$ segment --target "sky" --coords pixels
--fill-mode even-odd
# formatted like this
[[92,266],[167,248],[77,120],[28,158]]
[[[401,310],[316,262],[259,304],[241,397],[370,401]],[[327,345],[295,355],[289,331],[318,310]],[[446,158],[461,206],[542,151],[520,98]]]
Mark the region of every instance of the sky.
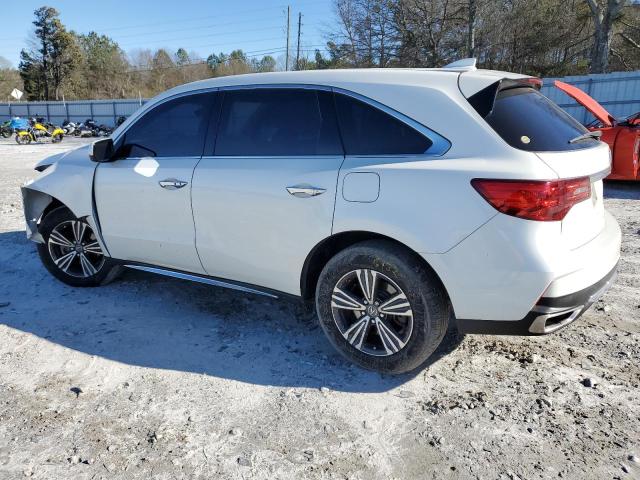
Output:
[[[240,47],[250,56],[260,57],[266,53],[276,57],[284,57],[286,42],[286,22],[287,0],[127,0],[44,0],[38,1],[22,0],[0,12],[0,55],[17,67],[20,50],[26,47],[29,36],[33,31],[33,11],[43,5],[52,6],[59,11],[61,20],[68,30],[85,33],[93,30],[100,34],[105,34],[117,41],[125,52],[148,48],[153,50],[163,47],[173,53],[180,47],[196,52],[204,59],[211,53],[229,52]],[[311,57],[316,46],[323,50],[333,16],[332,0],[291,0],[287,3],[291,8],[291,28],[290,39],[293,53],[296,44],[298,13],[302,13],[301,48]]]

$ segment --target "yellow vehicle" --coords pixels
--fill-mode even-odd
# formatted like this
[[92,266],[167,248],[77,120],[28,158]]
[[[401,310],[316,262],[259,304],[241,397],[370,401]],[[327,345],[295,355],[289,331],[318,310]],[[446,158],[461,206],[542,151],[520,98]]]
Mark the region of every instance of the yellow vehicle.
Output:
[[52,143],[58,143],[62,141],[65,131],[59,127],[51,126],[48,130],[40,121],[33,121],[28,129],[18,131],[15,138],[17,143],[22,145],[40,141],[40,139],[46,138],[50,138]]

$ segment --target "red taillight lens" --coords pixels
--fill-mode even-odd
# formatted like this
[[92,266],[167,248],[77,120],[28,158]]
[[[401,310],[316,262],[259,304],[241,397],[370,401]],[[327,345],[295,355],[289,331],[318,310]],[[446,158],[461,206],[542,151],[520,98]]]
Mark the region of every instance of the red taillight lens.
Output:
[[581,177],[572,179],[548,181],[507,180],[495,179],[473,179],[471,183],[475,190],[496,209],[505,214],[525,219],[539,221],[561,221],[574,205],[591,197],[591,186],[589,177]]

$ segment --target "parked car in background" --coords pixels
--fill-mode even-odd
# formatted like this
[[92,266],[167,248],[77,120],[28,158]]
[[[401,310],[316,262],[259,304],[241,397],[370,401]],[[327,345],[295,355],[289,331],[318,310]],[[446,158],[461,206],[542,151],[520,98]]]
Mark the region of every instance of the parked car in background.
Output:
[[611,285],[619,258],[621,233],[615,219],[604,210],[602,180],[610,171],[609,147],[539,92],[541,80],[518,74],[476,70],[473,62],[465,61],[440,69],[323,70],[242,75],[205,80],[177,87],[148,102],[109,137],[86,147],[46,159],[35,167],[42,174],[22,189],[28,236],[37,243],[42,263],[57,279],[74,286],[98,286],[112,279],[125,267],[273,297],[292,296],[314,303],[321,327],[337,350],[360,366],[397,374],[421,366],[441,342],[452,314],[465,332],[537,335],[556,331],[577,319]]
[[602,132],[601,140],[609,144],[612,154],[612,170],[607,179],[616,180],[640,180],[640,111],[624,119],[617,119],[595,100],[582,90],[572,85],[556,80],[554,85],[587,109],[596,119],[587,126],[589,130]]

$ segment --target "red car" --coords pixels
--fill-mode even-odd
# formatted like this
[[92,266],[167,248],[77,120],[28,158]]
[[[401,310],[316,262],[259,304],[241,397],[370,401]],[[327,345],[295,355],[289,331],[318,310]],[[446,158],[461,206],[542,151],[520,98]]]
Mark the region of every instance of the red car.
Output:
[[623,120],[617,120],[601,105],[597,101],[575,86],[556,80],[554,85],[582,105],[597,119],[586,127],[593,131],[597,130],[602,132],[601,140],[605,142],[610,146],[612,153],[612,172],[606,179],[619,180],[633,180],[640,181],[640,164],[639,160],[640,138],[640,111]]

